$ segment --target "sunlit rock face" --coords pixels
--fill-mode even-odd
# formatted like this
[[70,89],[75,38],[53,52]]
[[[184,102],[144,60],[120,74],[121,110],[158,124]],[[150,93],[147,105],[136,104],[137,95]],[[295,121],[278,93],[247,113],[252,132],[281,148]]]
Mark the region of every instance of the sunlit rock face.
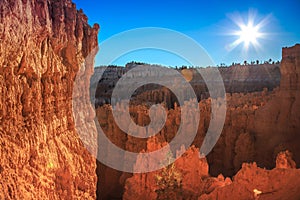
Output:
[[[208,191],[213,184],[217,182],[224,183],[224,176],[222,181],[218,181],[213,178],[210,178],[208,172],[208,164],[205,157],[199,159],[199,150],[193,146],[188,149],[175,163],[156,171],[147,173],[135,174],[130,178],[127,179],[125,185],[125,191],[122,199],[129,199],[127,200],[138,198],[139,199],[143,198],[148,199],[183,199],[181,198],[190,199],[196,199],[200,195]],[[159,145],[156,143],[152,143],[151,141],[147,144],[152,145]],[[136,165],[137,165],[142,163],[137,162]],[[181,149],[184,151],[186,149]]]
[[288,47],[282,49],[282,64],[280,70],[283,77],[282,78],[280,84],[281,91],[288,90],[299,90],[300,86],[299,74],[300,72],[300,44],[298,44],[293,47],[288,48]]
[[244,163],[241,170],[234,176],[232,183],[214,190],[210,193],[205,194],[200,196],[197,200],[216,199],[257,199],[271,200],[276,199],[300,199],[300,191],[293,188],[297,188],[300,183],[300,179],[298,178],[300,174],[300,169],[289,169],[275,168],[271,170],[261,169],[263,168],[258,167],[256,163],[252,163],[248,164]]
[[[77,11],[75,5],[69,0],[22,0],[18,1],[0,0],[0,138],[0,199],[95,199],[97,178],[95,173],[96,161],[85,148],[75,130],[72,112],[72,94],[75,77],[84,60],[94,48],[97,48],[97,34],[99,26],[90,27],[87,23],[87,18],[81,11]],[[86,65],[82,72],[88,79],[94,70],[91,63]],[[84,84],[79,86],[82,96],[88,95],[87,90],[88,85]],[[96,136],[91,135],[91,140]]]
[[288,169],[292,168],[292,169],[296,168],[296,164],[292,157],[292,153],[287,150],[282,152],[281,152],[277,155],[276,160],[276,168]]

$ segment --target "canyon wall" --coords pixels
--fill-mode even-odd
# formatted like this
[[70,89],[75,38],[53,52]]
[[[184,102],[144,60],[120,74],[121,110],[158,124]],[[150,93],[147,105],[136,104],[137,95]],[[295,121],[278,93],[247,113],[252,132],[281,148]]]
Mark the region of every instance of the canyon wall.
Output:
[[[245,93],[261,91],[265,88],[272,90],[280,85],[280,71],[279,64],[260,64],[258,65],[236,65],[228,67],[219,67],[218,69],[223,79],[226,92],[229,93]],[[100,106],[106,103],[110,103],[111,94],[113,89],[120,78],[131,69],[141,65],[128,64],[124,67],[110,66],[106,68],[102,67],[95,68],[95,74],[102,74],[96,93],[96,105]],[[136,102],[138,105],[142,102],[150,102],[157,103],[164,102],[168,105],[173,105],[177,100],[173,93],[168,89],[158,85],[150,84],[142,87],[137,90],[131,99],[132,103]],[[189,69],[177,70],[181,73],[189,80],[197,96],[198,100],[200,100],[210,97],[205,83],[202,77],[197,70],[209,70],[209,68],[191,68]],[[132,74],[135,78],[143,76],[151,76],[151,72],[139,71],[138,70]],[[166,75],[166,80],[173,80],[174,77]]]
[[[87,24],[87,18],[82,11],[77,11],[76,6],[69,0],[0,0],[0,139],[0,199],[95,199],[97,178],[95,173],[96,167],[96,161],[85,148],[75,130],[72,109],[72,96],[75,77],[79,70],[88,78],[93,72],[92,61],[86,62],[84,68],[80,69],[89,53],[95,54],[93,49],[97,49],[97,35],[99,27],[96,23],[92,28]],[[88,83],[79,86],[82,96],[88,95]],[[96,140],[95,135],[90,135],[91,140]]]

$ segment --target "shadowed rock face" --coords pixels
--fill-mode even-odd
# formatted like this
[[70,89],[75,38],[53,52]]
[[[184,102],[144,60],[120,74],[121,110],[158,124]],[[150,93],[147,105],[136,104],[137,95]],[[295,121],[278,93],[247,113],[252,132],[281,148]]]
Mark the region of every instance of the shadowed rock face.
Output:
[[[0,138],[0,199],[72,199],[76,198],[83,199],[94,199],[96,195],[96,161],[86,150],[75,131],[72,112],[72,94],[75,77],[84,60],[93,49],[97,48],[97,34],[99,26],[90,27],[87,23],[87,18],[81,11],[77,11],[75,5],[69,0],[40,0],[36,1],[26,0],[18,1],[0,0]],[[82,72],[88,79],[94,69],[90,62],[85,67]],[[87,90],[88,85],[84,84],[80,88],[82,96],[88,95]],[[90,139],[95,139],[92,134]]]
[[281,74],[280,89],[275,94],[274,98],[264,107],[256,112],[255,117],[254,126],[252,131],[255,132],[256,138],[256,148],[260,155],[259,159],[257,159],[258,165],[265,166],[274,165],[274,156],[280,151],[288,149],[293,153],[296,163],[300,163],[300,137],[299,133],[300,127],[300,78],[300,45],[298,44],[293,47],[282,49],[282,58],[280,70]]

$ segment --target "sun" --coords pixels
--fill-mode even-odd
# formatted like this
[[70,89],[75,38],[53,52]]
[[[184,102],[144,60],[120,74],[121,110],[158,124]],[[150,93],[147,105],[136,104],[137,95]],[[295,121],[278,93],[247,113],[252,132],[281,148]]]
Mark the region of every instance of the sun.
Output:
[[239,40],[244,43],[244,46],[248,48],[250,44],[255,45],[257,45],[257,39],[260,38],[261,34],[257,26],[253,26],[252,24],[248,24],[247,26],[243,25],[241,25],[241,29],[238,33],[239,37]]
[[[244,46],[243,50],[247,51],[250,47],[254,47],[257,50],[261,48],[261,39],[265,38],[267,34],[262,32],[261,29],[265,28],[265,27],[269,22],[269,16],[266,17],[259,21],[255,18],[255,13],[251,12],[249,12],[248,18],[249,19],[245,20],[239,15],[231,16],[232,21],[236,24],[239,29],[231,32],[229,34],[237,37],[237,39],[231,43],[226,46],[226,48],[229,52],[241,44]],[[254,22],[256,21],[257,23]]]

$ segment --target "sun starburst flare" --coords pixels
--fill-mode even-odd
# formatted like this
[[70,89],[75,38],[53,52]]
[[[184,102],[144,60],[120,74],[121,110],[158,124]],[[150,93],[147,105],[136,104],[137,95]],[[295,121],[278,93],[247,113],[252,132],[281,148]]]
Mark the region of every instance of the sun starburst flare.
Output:
[[230,51],[234,49],[241,44],[245,45],[244,46],[244,50],[248,50],[250,46],[254,47],[256,50],[261,47],[259,40],[264,38],[267,34],[262,32],[261,30],[268,22],[268,20],[269,16],[268,16],[264,18],[256,24],[254,23],[255,19],[255,14],[254,14],[250,12],[249,13],[248,19],[246,23],[245,22],[241,17],[242,16],[237,16],[231,17],[232,21],[239,27],[239,30],[235,30],[229,34],[232,35],[237,36],[237,39],[233,42],[226,46],[226,49]]

